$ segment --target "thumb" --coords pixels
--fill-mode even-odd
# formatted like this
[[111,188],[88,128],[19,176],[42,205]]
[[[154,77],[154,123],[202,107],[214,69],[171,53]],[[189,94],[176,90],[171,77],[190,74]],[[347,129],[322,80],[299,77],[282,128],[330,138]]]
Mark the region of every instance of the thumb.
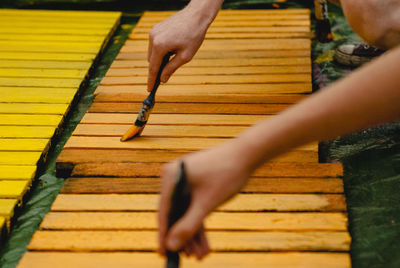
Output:
[[189,57],[185,56],[185,54],[181,52],[181,53],[176,54],[176,56],[172,58],[169,62],[165,67],[162,73],[161,77],[161,81],[164,83],[166,83],[169,79],[172,74],[181,66],[190,61],[191,57]]
[[183,247],[187,241],[191,239],[200,229],[203,225],[202,223],[205,215],[200,207],[191,205],[185,215],[178,221],[172,226],[167,235],[166,244],[166,248],[172,251],[177,251]]

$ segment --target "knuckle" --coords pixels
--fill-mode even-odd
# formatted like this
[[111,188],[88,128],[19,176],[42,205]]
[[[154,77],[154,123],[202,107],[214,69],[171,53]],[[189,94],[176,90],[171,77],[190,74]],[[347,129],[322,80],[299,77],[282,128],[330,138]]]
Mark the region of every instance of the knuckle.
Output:
[[191,54],[187,53],[183,53],[180,58],[181,58],[181,60],[185,63],[189,62],[192,58],[193,56]]

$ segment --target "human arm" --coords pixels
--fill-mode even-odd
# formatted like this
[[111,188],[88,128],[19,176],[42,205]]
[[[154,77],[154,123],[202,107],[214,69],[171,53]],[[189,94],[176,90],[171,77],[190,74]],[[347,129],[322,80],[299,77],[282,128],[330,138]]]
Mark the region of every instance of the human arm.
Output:
[[234,139],[213,148],[188,155],[182,158],[186,166],[188,180],[192,190],[192,201],[188,211],[180,221],[167,233],[165,228],[166,216],[169,206],[169,197],[177,167],[177,162],[170,163],[165,166],[163,172],[159,217],[160,237],[160,247],[162,251],[165,247],[175,251],[188,243],[195,243],[197,248],[194,253],[202,256],[208,252],[206,244],[198,239],[194,241],[192,238],[194,234],[198,235],[204,218],[218,206],[238,192],[246,183],[251,173],[264,162],[295,147],[317,140],[327,139],[385,122],[389,122],[400,118],[400,64],[400,46],[397,47],[338,82],[319,92],[287,110],[250,128]]
[[161,80],[164,84],[174,72],[178,68],[191,60],[203,42],[207,29],[216,16],[224,0],[191,0],[191,2],[182,10],[165,20],[155,25],[150,32],[148,54],[149,67],[148,80],[148,91],[152,90],[162,58],[169,52],[175,52],[175,57],[171,59],[164,69],[161,76]]

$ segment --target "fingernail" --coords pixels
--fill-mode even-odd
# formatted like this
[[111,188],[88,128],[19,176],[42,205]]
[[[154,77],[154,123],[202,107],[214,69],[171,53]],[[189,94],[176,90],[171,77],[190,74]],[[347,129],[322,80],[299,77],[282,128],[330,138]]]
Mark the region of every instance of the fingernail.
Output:
[[180,243],[179,239],[173,238],[172,238],[167,241],[167,246],[169,250],[173,251],[177,251],[179,249],[179,245]]

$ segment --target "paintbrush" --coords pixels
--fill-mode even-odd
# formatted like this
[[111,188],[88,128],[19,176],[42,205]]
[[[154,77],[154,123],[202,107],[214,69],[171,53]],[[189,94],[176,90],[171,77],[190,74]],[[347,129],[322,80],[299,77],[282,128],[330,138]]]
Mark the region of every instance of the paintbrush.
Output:
[[[168,216],[168,229],[170,229],[185,213],[189,207],[191,198],[190,193],[190,189],[187,180],[185,171],[184,162],[181,162],[178,174],[176,178],[175,185],[173,191],[171,195],[171,205],[170,210]],[[179,253],[177,252],[167,251],[166,253],[167,259],[166,268],[178,268],[180,261]]]
[[328,7],[327,0],[314,0],[315,12],[316,22],[315,31],[317,40],[321,42],[329,42],[333,40],[333,35],[331,31],[330,20],[329,22],[328,13]]
[[163,70],[173,53],[169,52],[164,57],[161,64],[152,90],[148,96],[143,102],[141,109],[133,126],[121,137],[120,141],[123,142],[131,139],[135,137],[140,136],[147,122],[153,107],[155,103],[155,95],[158,88],[160,84],[160,77]]

